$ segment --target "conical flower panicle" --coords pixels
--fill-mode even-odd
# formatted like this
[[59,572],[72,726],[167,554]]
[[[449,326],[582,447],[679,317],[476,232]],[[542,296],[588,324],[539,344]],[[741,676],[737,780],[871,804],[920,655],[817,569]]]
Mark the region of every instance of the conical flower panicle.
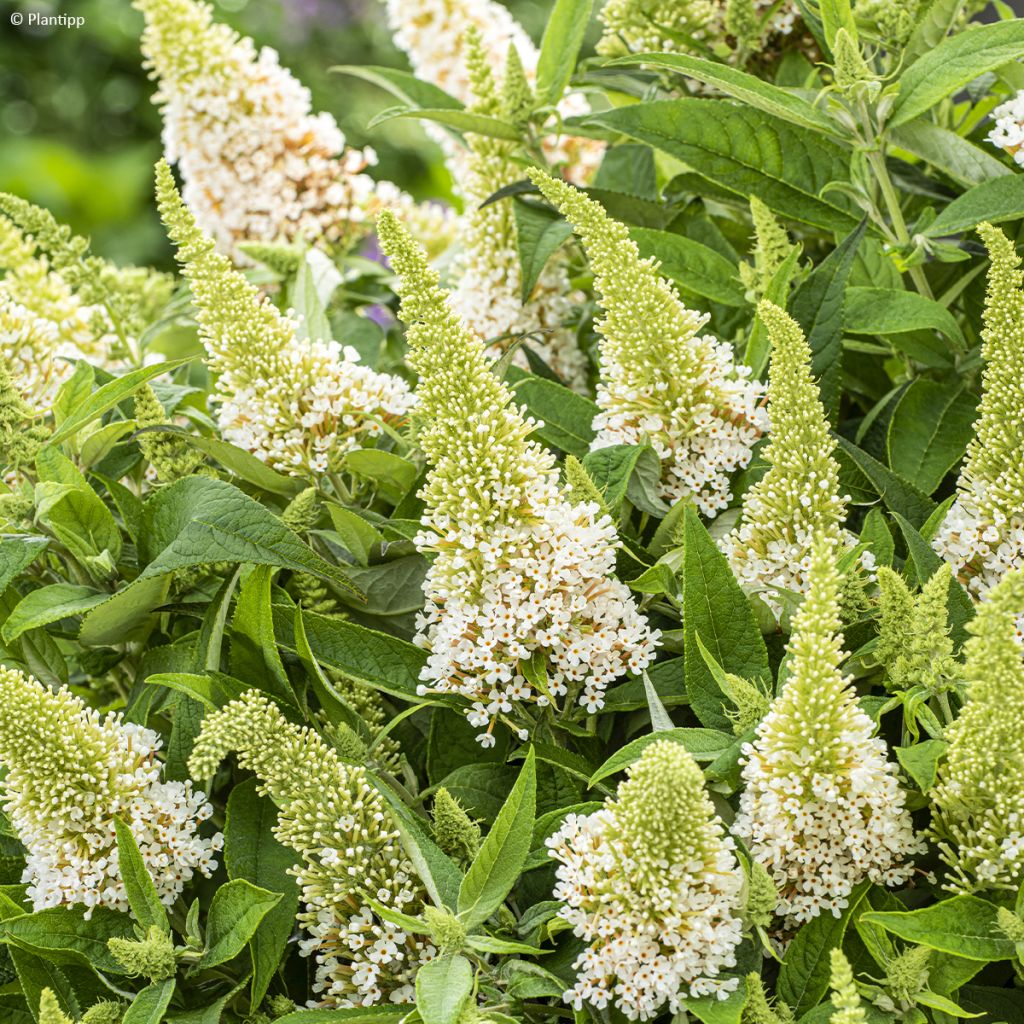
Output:
[[919,851],[894,764],[887,760],[885,742],[874,736],[873,722],[858,706],[856,693],[839,668],[843,657],[840,629],[839,578],[835,563],[835,544],[819,534],[812,549],[808,591],[795,615],[789,648],[789,676],[767,715],[757,727],[754,744],[744,744],[743,790],[733,832],[747,844],[753,857],[769,871],[780,893],[777,911],[791,929],[825,911],[839,914],[854,886],[866,877],[879,884],[894,885],[904,882],[912,871],[908,858]]
[[[516,22],[505,5],[494,0],[384,0],[389,24],[396,45],[406,53],[417,78],[440,87],[468,107],[476,100],[468,59],[468,41],[474,30],[478,33],[488,64],[505,76],[509,72],[505,62],[511,47],[518,53],[527,81],[535,81],[539,52],[523,28]],[[563,168],[570,179],[581,184],[588,182],[597,171],[604,153],[604,144],[596,140],[551,134],[540,141],[548,163]],[[591,107],[583,93],[570,91],[557,103],[560,119],[590,113]],[[446,132],[428,125],[428,132],[443,148],[450,165],[459,163],[459,151]]]
[[580,1011],[586,1002],[600,1010],[613,1003],[629,1020],[649,1020],[663,1010],[675,1013],[686,998],[712,994],[724,998],[739,985],[739,977],[723,978],[721,972],[736,965],[735,950],[743,935],[740,915],[744,877],[735,857],[733,845],[704,790],[702,773],[684,746],[662,739],[647,747],[612,801],[588,816],[569,815],[560,830],[547,840],[551,856],[559,862],[554,898],[564,902],[560,914],[587,945],[576,961],[577,982],[562,998]]
[[957,497],[932,542],[934,549],[953,565],[958,577],[975,597],[983,596],[1009,570],[1024,566],[1024,468],[1019,454],[1024,446],[1024,321],[1024,277],[1014,245],[1001,230],[984,223],[977,229],[988,249],[990,260],[982,337],[982,394],[974,436],[969,445],[957,485]]
[[[313,113],[310,92],[280,64],[277,52],[267,46],[258,51],[251,40],[214,21],[210,5],[194,0],[136,0],[147,21],[141,44],[148,68],[159,84],[154,100],[164,119],[164,144],[167,160],[178,164],[184,180],[184,199],[221,250],[238,257],[241,241],[323,241],[332,246],[349,248],[368,231],[379,208],[393,205],[411,214],[413,202],[390,182],[375,182],[365,171],[377,160],[372,151],[347,148],[344,136],[331,114]],[[423,209],[431,230],[445,232],[440,208]]]
[[430,943],[378,917],[366,901],[368,897],[398,912],[418,915],[427,901],[421,885],[404,853],[389,810],[361,767],[347,764],[314,731],[289,723],[274,704],[254,689],[206,718],[188,764],[194,777],[210,777],[227,754],[235,751],[240,766],[257,774],[261,792],[270,797],[280,810],[273,834],[301,858],[293,871],[302,889],[304,908],[298,918],[309,937],[299,942],[302,955],[313,956],[317,967],[313,989],[325,1005],[344,1008],[413,1001],[416,968],[436,953]]
[[937,784],[929,794],[934,806],[932,830],[938,841],[940,856],[950,869],[947,886],[955,891],[991,890],[1016,891],[1024,880],[1024,735],[1020,726],[1024,718],[1024,670],[1019,639],[1019,616],[1024,607],[1024,572],[1015,569],[990,591],[967,628],[973,634],[965,646],[966,703],[944,736],[950,744],[946,759],[939,767]]
[[90,915],[96,905],[128,911],[126,888],[119,872],[115,820],[120,817],[132,832],[162,901],[171,905],[196,870],[208,877],[216,867],[211,855],[220,847],[222,837],[200,838],[196,829],[213,811],[202,792],[194,791],[189,782],[161,781],[161,766],[156,757],[162,739],[154,732],[110,714],[104,718],[65,688],[55,691],[16,670],[0,666],[0,762],[7,771],[2,783],[5,810],[17,835],[28,850],[24,879],[28,884],[27,895],[36,910],[63,904],[83,904]]
[[405,381],[361,365],[356,350],[331,341],[299,338],[295,325],[237,271],[201,230],[178,194],[169,167],[163,161],[157,167],[157,195],[160,212],[192,290],[200,332],[215,371],[220,425],[225,438],[271,465],[299,476],[315,476],[336,468],[347,453],[382,434],[381,423],[393,423],[407,416],[413,401]]
[[591,712],[600,709],[607,685],[624,674],[643,670],[653,657],[657,633],[650,630],[625,586],[613,577],[617,536],[611,520],[592,501],[573,505],[560,488],[553,456],[528,436],[535,426],[512,401],[510,392],[491,370],[481,340],[460,324],[423,253],[392,215],[383,215],[378,227],[381,244],[399,278],[402,317],[408,326],[409,360],[420,376],[417,397],[418,438],[431,468],[421,494],[428,507],[416,542],[420,551],[435,556],[424,584],[427,604],[417,623],[417,642],[430,651],[422,691],[457,692],[470,699],[469,723],[486,731],[479,738],[485,746],[494,744],[493,726],[521,700],[546,705],[571,692]]
[[749,379],[750,369],[735,364],[732,347],[700,332],[709,318],[685,308],[674,286],[659,275],[655,261],[642,259],[625,226],[609,218],[601,206],[569,185],[534,170],[530,176],[546,197],[569,219],[587,251],[605,316],[595,326],[601,337],[601,380],[596,398],[601,411],[594,421],[594,449],[620,444],[650,443],[662,461],[661,495],[670,501],[690,498],[709,517],[726,507],[731,497],[729,474],[749,463],[752,447],[769,425],[760,403],[764,386]]
[[[769,373],[768,406],[772,437],[762,454],[770,469],[745,495],[740,522],[722,541],[722,547],[741,585],[747,592],[758,594],[777,616],[782,612],[777,589],[806,593],[813,538],[818,533],[837,546],[853,547],[856,539],[843,528],[847,499],[839,493],[839,467],[834,457],[835,446],[816,384],[811,375],[811,352],[799,324],[770,301],[762,301],[757,312],[767,329],[773,346]],[[869,556],[861,556],[861,561],[870,567]]]
[[[458,250],[452,268],[451,305],[469,328],[491,344],[488,354],[497,356],[520,336],[570,386],[580,391],[586,384],[586,361],[577,343],[574,330],[566,323],[573,311],[573,296],[564,259],[556,255],[549,260],[526,303],[522,301],[520,264],[514,204],[509,200],[487,203],[488,197],[523,177],[518,144],[484,136],[468,135],[469,151],[449,162],[455,185],[465,206],[457,231]],[[511,121],[515,111],[508,110],[507,80],[500,91],[476,27],[468,32],[467,54],[473,86],[475,111]],[[528,368],[525,352],[519,351],[513,357],[518,365]],[[506,77],[520,65],[509,56]]]

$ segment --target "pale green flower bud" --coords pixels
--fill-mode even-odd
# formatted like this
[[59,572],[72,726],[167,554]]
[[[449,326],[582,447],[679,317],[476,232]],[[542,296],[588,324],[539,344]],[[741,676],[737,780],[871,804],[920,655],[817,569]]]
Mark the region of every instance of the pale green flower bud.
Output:
[[478,824],[469,817],[456,798],[452,796],[446,788],[441,787],[435,795],[431,811],[433,835],[440,848],[446,853],[460,862],[467,864],[475,857],[481,843],[481,832]]
[[835,1009],[831,1019],[831,1024],[867,1024],[867,1015],[862,1005],[849,962],[840,948],[836,948],[831,951],[831,1000]]
[[177,970],[177,956],[172,939],[157,925],[151,925],[145,938],[137,941],[115,937],[108,939],[107,945],[111,954],[129,976],[147,978],[153,981],[160,981],[174,976]]
[[55,995],[51,989],[45,988],[41,994],[39,1007],[38,1024],[74,1024],[71,1018],[64,1013]]

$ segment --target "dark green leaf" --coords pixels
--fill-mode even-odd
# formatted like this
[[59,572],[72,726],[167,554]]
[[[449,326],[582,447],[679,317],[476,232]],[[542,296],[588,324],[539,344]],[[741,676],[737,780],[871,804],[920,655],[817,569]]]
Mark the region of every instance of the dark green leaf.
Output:
[[[947,205],[924,231],[925,235],[931,238],[953,235],[973,229],[984,220],[993,223],[1024,217],[1024,175],[1012,174],[985,181],[959,196]],[[1024,30],[1024,21],[1016,23]]]
[[547,208],[534,203],[518,201],[513,204],[516,226],[516,236],[521,274],[521,301],[527,302],[547,262],[571,234],[571,228],[564,219],[554,214]]
[[166,933],[170,932],[166,911],[144,862],[135,839],[129,827],[119,818],[114,818],[117,841],[119,870],[125,885],[128,901],[133,915],[143,928],[148,929],[152,926],[157,926]]
[[841,435],[837,440],[841,451],[848,455],[868,480],[891,511],[902,515],[915,526],[923,524],[934,510],[936,504],[914,485],[889,469]]
[[3,625],[2,635],[5,642],[11,643],[27,630],[79,615],[107,600],[109,595],[90,588],[69,583],[56,583],[30,592],[18,603]]
[[739,280],[736,266],[722,255],[702,243],[678,234],[647,228],[634,227],[630,229],[630,236],[637,245],[643,258],[655,258],[660,262],[659,273],[671,279],[683,293],[705,297],[720,304],[738,307],[746,305],[745,292]]
[[539,106],[554,106],[561,98],[571,78],[590,18],[594,0],[555,0],[544,33],[537,65],[535,92]]
[[846,292],[844,315],[844,327],[847,333],[878,335],[901,333],[925,329],[938,330],[957,343],[957,349],[966,350],[966,342],[959,324],[948,310],[940,304],[917,293],[892,289],[868,287],[849,287]]
[[206,948],[196,965],[196,970],[216,966],[234,958],[252,938],[263,919],[282,900],[282,894],[258,887],[243,879],[235,879],[224,884],[216,892],[211,903],[206,922]]
[[633,764],[651,743],[662,740],[680,743],[697,761],[708,762],[712,761],[730,747],[734,741],[733,735],[714,729],[690,728],[675,728],[641,736],[622,747],[613,754],[594,772],[589,781],[591,786]]

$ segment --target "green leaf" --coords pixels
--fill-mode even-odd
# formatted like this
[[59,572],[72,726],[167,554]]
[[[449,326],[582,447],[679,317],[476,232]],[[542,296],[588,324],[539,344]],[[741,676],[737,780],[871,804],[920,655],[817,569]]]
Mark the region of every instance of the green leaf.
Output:
[[49,544],[49,540],[43,537],[23,536],[0,536],[0,593],[4,592],[13,580],[45,551]]
[[458,899],[459,915],[469,930],[477,927],[500,907],[513,886],[528,855],[536,813],[536,760],[532,749],[525,761],[519,777],[469,869],[460,887]]
[[79,615],[107,600],[109,595],[87,587],[66,583],[56,583],[30,592],[17,604],[2,627],[2,635],[5,642],[11,643],[27,630]]
[[299,338],[329,342],[334,340],[331,326],[326,314],[325,308],[334,290],[341,281],[341,275],[332,261],[318,249],[309,249],[304,253],[290,291],[290,304],[296,312],[296,333]]
[[[801,250],[800,246],[794,246],[775,272],[766,289],[764,297],[784,309],[789,307],[789,291],[798,267]],[[744,356],[744,363],[752,369],[754,377],[762,378],[769,361],[771,350],[771,342],[764,324],[759,317],[754,316]]]
[[834,136],[839,134],[838,127],[826,114],[798,95],[725,64],[686,54],[668,53],[642,53],[618,58],[605,62],[605,67],[640,65],[673,71],[712,86],[742,102],[793,125]]
[[594,0],[555,0],[543,36],[537,65],[535,93],[540,106],[554,106],[561,98],[571,78],[590,19]]
[[[1024,175],[1010,174],[1004,177],[998,177],[978,184],[949,203],[923,232],[927,237],[934,238],[959,234],[964,231],[972,230],[983,221],[994,223],[1024,217]],[[1024,21],[1018,23],[1024,29]]]
[[851,9],[850,0],[820,0],[819,7],[826,42],[829,48],[834,51],[835,47],[835,40],[839,29],[845,29],[854,42],[858,39],[857,29]]
[[388,92],[402,103],[423,108],[448,109],[462,109],[463,104],[439,87],[424,80],[409,72],[387,67],[368,65],[342,65],[329,68],[333,72],[358,78],[378,86]]
[[919,11],[918,21],[904,49],[904,57],[908,65],[940,44],[962,14],[965,0],[930,0],[923,11]]
[[121,1024],[161,1024],[175,990],[175,978],[171,978],[152,983],[137,994],[123,1016]]
[[645,489],[630,488],[635,476],[643,475],[655,486],[661,475],[661,463],[653,449],[646,445],[612,445],[588,453],[582,460],[583,466],[603,496],[604,502],[613,515],[617,515],[624,500],[635,495],[641,498],[641,510],[663,514],[666,508],[653,505],[643,497]]
[[587,117],[587,121],[643,141],[684,162],[701,176],[745,202],[754,194],[779,215],[829,231],[848,233],[858,222],[845,199],[821,197],[825,185],[848,180],[849,154],[827,139],[752,108],[739,106],[730,101],[689,98],[634,104]]
[[359,514],[333,502],[328,502],[327,507],[332,523],[344,546],[361,566],[367,566],[372,552],[385,542],[383,536],[375,527]]
[[867,478],[890,510],[903,516],[916,527],[922,525],[935,509],[935,503],[916,486],[890,470],[864,451],[842,436],[837,436],[838,448],[848,455],[858,468]]
[[938,330],[957,343],[957,348],[964,352],[967,347],[963,333],[955,318],[944,306],[917,293],[894,289],[854,286],[846,290],[844,313],[844,328],[847,333],[857,334],[884,335],[927,329]]
[[236,956],[252,938],[263,919],[282,900],[282,894],[258,887],[243,879],[234,879],[221,886],[214,895],[207,917],[206,930],[206,948],[196,965],[196,970],[213,967],[226,962]]
[[777,990],[779,998],[792,1008],[798,1017],[810,1011],[822,998],[829,989],[831,949],[840,947],[854,911],[870,887],[870,882],[861,882],[850,895],[848,904],[838,918],[829,913],[823,913],[801,927],[787,949],[778,977]]
[[926,494],[934,492],[946,475],[961,461],[968,443],[974,435],[974,424],[977,414],[977,399],[961,386],[942,383],[920,377],[915,379],[901,397],[890,420],[887,437],[889,463],[892,469]]
[[683,629],[686,687],[694,712],[704,726],[728,731],[731,723],[724,710],[731,706],[717,685],[696,643],[697,635],[724,670],[747,679],[768,678],[768,659],[763,637],[757,625],[749,602],[739,585],[725,557],[717,547],[700,520],[695,509],[691,506],[686,509],[684,524],[685,552],[683,580]]
[[398,794],[380,778],[368,773],[369,777],[390,807],[406,853],[435,905],[455,911],[463,875],[452,861],[437,846],[424,819],[412,813]]
[[159,375],[166,374],[191,360],[180,359],[161,363],[131,371],[101,386],[86,399],[75,406],[73,412],[48,439],[47,446],[54,446],[71,437],[84,426],[113,408],[143,385]]
[[879,926],[907,941],[973,960],[993,961],[1011,959],[1015,957],[1015,944],[1001,932],[997,924],[997,906],[973,895],[959,895],[933,905],[909,912],[871,912],[864,915],[865,921]]
[[925,120],[914,120],[890,132],[893,145],[927,162],[962,186],[970,188],[988,180],[1013,175],[1012,171],[999,159],[952,131]]
[[84,646],[97,646],[123,643],[137,638],[137,634],[147,632],[152,613],[165,602],[169,594],[172,577],[169,573],[142,581],[133,582],[87,613],[83,620],[78,639]]
[[205,674],[177,673],[155,673],[145,679],[146,685],[161,686],[182,693],[205,706],[209,710],[216,710],[253,688],[253,683],[248,683],[217,672],[209,672]]
[[830,419],[834,421],[837,416],[842,362],[845,296],[847,284],[857,251],[866,229],[866,221],[862,221],[808,276],[793,295],[789,311],[802,327],[812,354],[812,374],[818,381],[823,404]]
[[133,922],[129,916],[103,907],[94,908],[89,920],[84,919],[84,907],[53,907],[4,921],[0,927],[0,937],[31,953],[57,964],[93,969],[115,974],[123,974],[123,967],[108,953],[107,940],[112,937],[131,939],[135,938]]
[[562,245],[572,232],[568,223],[549,209],[536,203],[517,201],[513,205],[516,227],[516,237],[521,273],[521,299],[524,304],[528,301],[548,260]]
[[147,930],[152,926],[158,926],[165,934],[169,933],[169,924],[166,911],[144,862],[133,834],[128,826],[119,818],[115,818],[114,823],[117,841],[119,870],[125,885],[128,901],[133,915],[140,925]]
[[935,784],[938,763],[944,755],[949,745],[945,740],[930,739],[907,747],[895,747],[894,749],[900,764],[911,778],[921,793],[927,794]]
[[296,705],[295,696],[277,648],[271,604],[271,583],[277,570],[270,566],[255,566],[241,584],[231,624],[230,671],[235,678],[242,680],[252,680],[258,688],[280,702]]
[[298,493],[304,485],[300,479],[279,473],[250,453],[219,438],[197,435],[186,430],[172,427],[164,427],[163,431],[172,431],[191,446],[213,458],[232,473],[247,482],[264,491],[289,497]]
[[294,927],[299,900],[299,886],[288,870],[295,864],[296,854],[277,841],[272,830],[277,821],[277,810],[270,799],[259,795],[257,779],[247,779],[232,789],[226,808],[224,860],[230,879],[243,879],[265,890],[282,894],[279,903],[267,912],[249,941],[253,967],[251,1005],[259,1006],[284,954]]
[[641,736],[620,748],[607,759],[590,778],[589,785],[593,786],[604,779],[625,769],[639,759],[646,747],[657,741],[666,740],[679,743],[698,761],[711,762],[725,751],[733,744],[735,737],[719,730],[698,728],[674,728]]
[[973,26],[970,30],[947,38],[910,65],[898,80],[900,86],[889,123],[893,127],[906,123],[924,113],[941,100],[953,94],[978,77],[1024,55],[1024,21],[1011,20]]
[[595,403],[562,385],[525,372],[511,365],[506,378],[512,383],[516,401],[526,406],[528,413],[542,423],[533,434],[545,443],[582,460],[587,454],[594,436],[592,423],[599,410]]
[[194,475],[161,489],[145,503],[142,554],[147,564],[140,581],[180,569],[219,561],[275,566],[308,573],[348,590],[354,590],[340,570],[321,559],[271,512],[237,488],[223,481]]
[[301,1009],[277,1018],[274,1024],[398,1024],[410,1013],[406,1006],[378,1006],[343,1009]]
[[[426,654],[422,649],[397,637],[343,620],[305,612],[302,616],[307,642],[317,661],[378,689],[408,701],[422,702],[416,691],[420,683],[420,674],[426,663]],[[275,630],[279,643],[289,651],[295,652],[294,621],[291,609],[274,607]]]
[[630,228],[630,236],[637,245],[643,258],[655,258],[660,262],[659,273],[671,279],[683,293],[704,297],[721,304],[736,307],[746,306],[745,292],[739,280],[736,266],[716,251],[698,241],[674,233],[648,228]]
[[453,129],[462,134],[469,133],[514,142],[519,142],[519,133],[513,126],[497,118],[463,109],[443,108],[432,109],[422,108],[394,107],[377,114],[367,125],[367,129],[371,130],[383,124],[399,119],[414,119],[430,121]]
[[647,673],[645,671],[642,676],[651,722],[652,729],[656,734],[671,731],[674,727],[673,723]]
[[355,475],[364,477],[374,482],[380,490],[384,497],[393,503],[400,501],[415,484],[419,473],[418,468],[412,463],[391,452],[375,449],[357,449],[345,455],[343,462],[344,468]]
[[448,953],[427,962],[420,967],[416,974],[415,986],[416,996],[416,1008],[424,1024],[457,1024],[472,995],[474,975],[472,965],[465,957]]

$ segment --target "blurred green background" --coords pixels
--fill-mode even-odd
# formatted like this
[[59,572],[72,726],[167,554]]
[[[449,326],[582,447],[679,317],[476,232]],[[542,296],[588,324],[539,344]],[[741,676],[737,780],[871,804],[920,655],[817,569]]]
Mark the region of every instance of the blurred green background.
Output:
[[[154,87],[142,69],[138,41],[144,19],[125,0],[0,0],[0,190],[14,192],[42,205],[92,239],[96,252],[120,262],[170,265],[170,253],[151,201],[152,165],[161,153],[159,115],[150,100]],[[262,45],[270,45],[313,92],[315,108],[332,112],[353,146],[373,145],[381,161],[375,175],[392,179],[419,197],[443,195],[448,185],[438,152],[414,122],[394,122],[368,134],[365,126],[374,114],[395,102],[374,87],[330,72],[332,65],[354,63],[407,67],[406,59],[391,41],[381,0],[215,0],[215,15]],[[34,11],[85,17],[82,28],[12,26],[10,14]],[[542,32],[548,5],[541,0],[509,0],[508,5],[536,40]]]

